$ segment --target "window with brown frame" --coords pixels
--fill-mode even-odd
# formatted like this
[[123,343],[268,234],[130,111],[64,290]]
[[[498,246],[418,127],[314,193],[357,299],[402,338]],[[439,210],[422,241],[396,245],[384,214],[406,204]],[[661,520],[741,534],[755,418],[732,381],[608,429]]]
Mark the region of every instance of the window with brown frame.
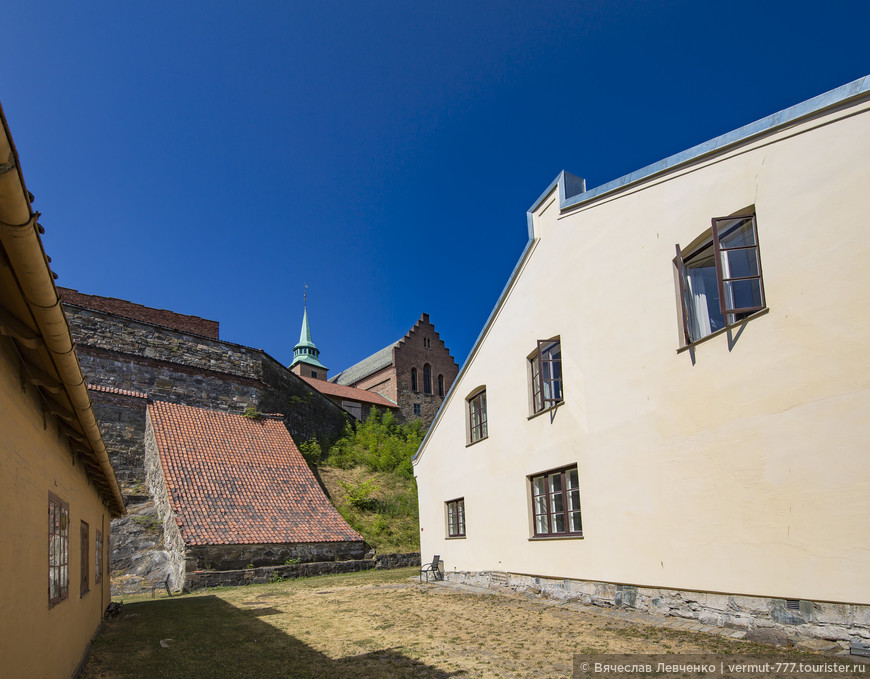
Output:
[[69,582],[69,505],[53,494],[49,492],[48,519],[48,546],[49,558],[48,562],[49,578],[48,586],[49,600],[49,608],[68,598]]
[[753,314],[766,308],[755,214],[744,214],[713,219],[711,229],[684,252],[677,244],[675,261],[681,306],[683,343],[688,345],[735,324]]
[[537,351],[529,357],[532,398],[532,412],[537,413],[552,408],[563,401],[561,357],[561,348],[559,337],[546,340],[538,340],[537,345]]
[[411,390],[416,392],[418,389],[417,368],[411,368]]
[[102,580],[103,558],[103,547],[102,532],[99,530],[96,531],[95,550],[95,565],[94,576],[95,584],[100,584]]
[[532,500],[534,537],[570,536],[575,537],[582,537],[582,527],[578,469],[576,465],[529,477]]
[[427,363],[428,364],[424,364],[423,371],[423,391],[427,394],[432,394],[431,366]]
[[469,431],[468,443],[473,443],[488,437],[487,409],[486,391],[484,387],[467,399],[467,408]]
[[464,498],[460,498],[446,503],[447,515],[447,538],[464,537],[466,533],[465,526],[465,521]]
[[83,596],[89,592],[89,551],[90,547],[89,528],[87,522],[81,521],[81,582],[80,595]]

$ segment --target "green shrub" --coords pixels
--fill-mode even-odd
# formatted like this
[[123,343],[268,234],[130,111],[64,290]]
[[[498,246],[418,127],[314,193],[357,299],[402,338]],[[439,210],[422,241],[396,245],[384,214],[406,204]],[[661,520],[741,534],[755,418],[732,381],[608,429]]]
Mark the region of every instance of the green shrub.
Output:
[[341,485],[347,494],[347,502],[353,507],[362,511],[374,511],[378,506],[378,501],[371,497],[373,493],[381,489],[370,479],[356,484],[341,482]]
[[399,425],[391,412],[381,412],[373,408],[368,419],[354,427],[347,424],[344,435],[330,448],[328,460],[329,464],[342,468],[350,468],[356,466],[364,466],[373,471],[392,472],[408,477],[413,477],[411,459],[418,449],[424,434],[421,420]]

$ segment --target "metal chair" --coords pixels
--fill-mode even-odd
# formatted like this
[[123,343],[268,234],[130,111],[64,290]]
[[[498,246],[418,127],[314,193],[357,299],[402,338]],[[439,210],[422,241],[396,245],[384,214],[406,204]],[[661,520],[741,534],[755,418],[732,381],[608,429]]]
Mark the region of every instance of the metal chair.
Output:
[[428,583],[429,574],[432,573],[435,581],[444,580],[443,575],[440,570],[440,555],[435,555],[432,562],[423,566],[420,570],[420,582],[422,582],[424,572],[426,575],[426,582]]

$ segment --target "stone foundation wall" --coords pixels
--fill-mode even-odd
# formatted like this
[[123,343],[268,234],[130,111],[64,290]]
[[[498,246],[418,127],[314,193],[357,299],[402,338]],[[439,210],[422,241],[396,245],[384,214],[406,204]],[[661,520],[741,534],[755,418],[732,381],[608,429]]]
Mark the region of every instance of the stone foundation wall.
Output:
[[303,563],[314,562],[333,562],[363,559],[371,549],[362,541],[352,542],[342,542],[296,543],[272,544],[195,545],[188,545],[185,550],[186,571],[208,570],[221,571],[244,569],[251,564],[255,567],[277,566],[291,560],[298,560]]
[[836,642],[845,650],[851,642],[865,643],[870,637],[870,605],[791,600],[743,595],[698,592],[568,579],[554,579],[501,572],[448,572],[444,575],[448,581],[489,588],[531,593],[564,601],[571,601],[603,607],[623,607],[651,613],[696,620],[702,624],[736,629],[769,631],[788,640],[819,639]]
[[196,571],[187,573],[184,587],[189,590],[221,586],[239,586],[272,582],[279,580],[330,574],[355,572],[374,569],[396,568],[419,565],[420,561],[420,553],[380,555],[376,558],[326,562],[318,562],[223,571]]

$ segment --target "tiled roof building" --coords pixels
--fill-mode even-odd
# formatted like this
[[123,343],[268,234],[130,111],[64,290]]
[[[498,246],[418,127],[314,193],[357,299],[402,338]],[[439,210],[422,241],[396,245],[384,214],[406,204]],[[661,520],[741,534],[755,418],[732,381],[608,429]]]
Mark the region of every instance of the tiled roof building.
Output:
[[324,494],[281,420],[268,417],[255,418],[164,402],[149,403],[146,433],[146,464],[149,485],[155,495],[166,532],[166,541],[179,578],[184,570],[243,568],[248,564],[263,565],[279,563],[288,558],[299,558],[304,561],[361,558],[367,549],[362,537],[347,524]]
[[320,379],[301,376],[302,379],[325,396],[341,407],[359,421],[363,421],[367,419],[373,407],[397,413],[400,407],[396,403],[378,393],[334,383]]
[[442,404],[459,371],[459,367],[425,312],[402,338],[332,377],[329,381],[336,384],[377,393],[397,404],[401,419],[407,420],[422,419],[424,426],[428,428]]

